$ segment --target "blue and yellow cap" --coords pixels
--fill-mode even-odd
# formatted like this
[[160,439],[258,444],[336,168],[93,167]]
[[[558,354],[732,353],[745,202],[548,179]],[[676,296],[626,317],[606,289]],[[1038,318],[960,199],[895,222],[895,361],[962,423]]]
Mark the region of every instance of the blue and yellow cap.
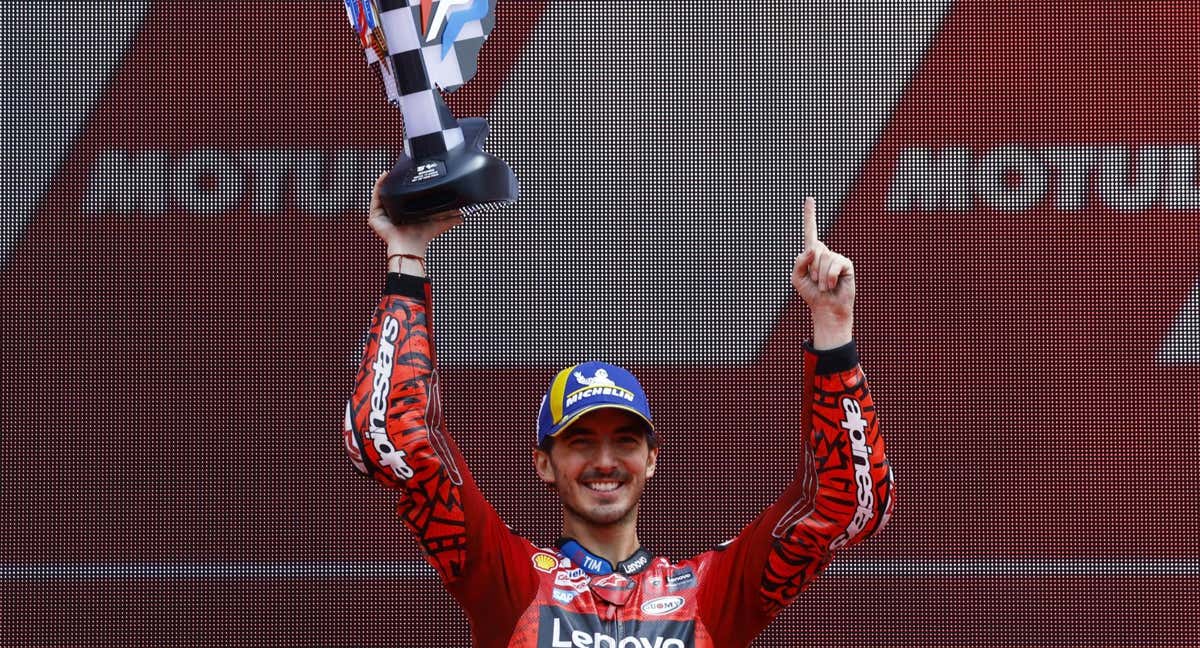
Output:
[[603,362],[588,362],[565,368],[556,375],[543,399],[537,427],[537,443],[540,448],[545,440],[556,435],[571,425],[587,412],[601,408],[615,408],[625,410],[639,417],[647,423],[647,435],[653,435],[653,423],[646,396],[640,384],[632,374],[623,368]]

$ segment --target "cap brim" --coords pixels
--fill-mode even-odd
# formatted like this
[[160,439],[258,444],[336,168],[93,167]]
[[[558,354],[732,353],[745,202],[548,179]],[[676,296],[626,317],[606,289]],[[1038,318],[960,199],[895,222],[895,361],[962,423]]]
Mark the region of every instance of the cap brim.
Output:
[[641,421],[647,425],[647,436],[654,434],[654,425],[643,413],[634,408],[623,405],[610,403],[600,403],[588,406],[575,413],[568,419],[562,422],[554,433],[546,436],[545,438],[554,438],[579,420],[583,415],[596,410],[605,408],[622,410],[632,413]]

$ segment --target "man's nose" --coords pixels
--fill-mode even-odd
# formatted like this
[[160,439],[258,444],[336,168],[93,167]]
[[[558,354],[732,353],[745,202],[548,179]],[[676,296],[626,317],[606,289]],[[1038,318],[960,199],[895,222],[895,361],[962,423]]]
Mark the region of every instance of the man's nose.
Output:
[[601,443],[597,449],[595,456],[593,457],[595,469],[607,472],[615,471],[618,466],[616,449],[610,443]]

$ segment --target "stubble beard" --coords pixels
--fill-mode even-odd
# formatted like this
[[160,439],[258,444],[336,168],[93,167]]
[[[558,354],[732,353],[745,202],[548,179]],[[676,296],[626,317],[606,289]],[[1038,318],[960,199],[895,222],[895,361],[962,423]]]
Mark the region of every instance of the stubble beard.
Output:
[[592,510],[584,510],[573,505],[571,501],[560,492],[560,498],[567,513],[577,519],[590,525],[600,527],[613,527],[633,523],[636,519],[641,494],[643,489],[639,488],[633,495],[628,506],[622,511],[618,509],[613,509],[609,506],[599,506]]

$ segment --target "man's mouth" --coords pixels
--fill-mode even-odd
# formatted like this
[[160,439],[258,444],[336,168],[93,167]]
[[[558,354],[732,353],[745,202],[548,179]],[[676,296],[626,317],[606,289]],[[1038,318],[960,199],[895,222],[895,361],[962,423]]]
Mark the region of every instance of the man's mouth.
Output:
[[605,481],[584,482],[585,487],[592,491],[602,493],[610,493],[616,490],[622,486],[622,482],[611,480]]

